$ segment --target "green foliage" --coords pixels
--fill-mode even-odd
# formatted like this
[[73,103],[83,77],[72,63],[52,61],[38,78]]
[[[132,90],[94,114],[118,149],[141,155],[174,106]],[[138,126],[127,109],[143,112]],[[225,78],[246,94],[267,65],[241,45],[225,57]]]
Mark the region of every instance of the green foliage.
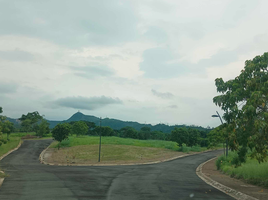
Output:
[[[33,127],[36,123],[42,119],[44,118],[41,116],[40,115],[36,110],[35,112],[29,113],[26,115],[23,114],[21,118],[18,119],[22,122],[21,123],[22,131],[28,132],[33,131]],[[36,132],[38,130],[36,126],[35,129]]]
[[88,127],[86,123],[82,121],[79,121],[75,122],[72,126],[72,134],[74,134],[78,136],[81,135],[85,135],[88,131]]
[[[0,116],[0,147],[2,144],[6,144],[9,139],[10,132],[11,133],[14,129],[14,124],[8,121],[6,117],[1,115]],[[2,133],[7,134],[7,139],[4,139],[3,135],[4,134]],[[0,107],[0,111],[1,111],[0,113],[4,112],[3,111],[2,107]]]
[[[5,139],[4,141],[6,142],[3,142],[0,148],[0,157],[5,154],[9,151],[13,149],[18,146],[18,145],[20,141],[20,137],[15,137],[11,136],[13,137],[10,136],[10,138],[8,142]],[[5,134],[3,134],[3,137],[5,138],[8,136]]]
[[260,185],[263,186],[268,187],[268,162],[264,161],[263,163],[259,163],[256,159],[252,159],[248,157],[243,164],[239,161],[239,157],[237,152],[230,152],[230,153],[227,158],[223,155],[219,157],[216,161],[216,163],[217,169],[222,171],[227,174],[231,175],[233,177],[237,178],[241,178],[252,184]]
[[[184,150],[178,147],[176,142],[169,141],[155,140],[142,140],[127,138],[122,138],[113,136],[111,137],[102,137],[102,144],[123,145],[129,145],[133,146],[146,147],[163,148],[175,151],[181,151],[188,152],[193,151],[200,152],[198,151],[203,151],[207,148],[202,148],[198,146],[193,146],[192,148],[190,147],[184,146]],[[84,145],[94,145],[99,144],[99,137],[97,136],[85,136],[77,137],[71,136],[66,140],[62,141],[61,146],[68,147]],[[54,143],[51,147],[53,148],[57,148],[58,146],[59,145]]]
[[194,129],[188,129],[189,136],[188,141],[188,146],[192,146],[191,147],[197,144],[199,144],[200,140],[201,140],[200,136],[200,132],[198,130]]
[[186,128],[176,128],[172,131],[171,136],[171,140],[178,143],[178,144],[181,148],[183,143],[185,144],[188,144],[189,138],[189,134]]
[[126,128],[122,128],[120,131],[120,137],[126,138],[130,138],[137,139],[138,137],[137,131],[133,128],[131,127],[124,127]]
[[221,125],[215,128],[211,131],[209,132],[207,136],[208,138],[209,147],[211,148],[215,147],[220,143],[225,143],[226,137],[227,137],[226,134],[224,127],[224,125]]
[[45,135],[49,134],[50,133],[49,124],[47,121],[48,120],[42,119],[41,123],[38,125],[38,129],[37,130],[36,135],[42,137]]
[[115,134],[116,134],[112,128],[104,126],[105,127],[101,127],[97,126],[94,130],[95,135],[99,135],[101,133],[102,136],[115,136]]
[[58,150],[60,147],[60,145],[63,140],[68,139],[68,137],[71,132],[71,125],[67,123],[63,123],[65,124],[58,124],[52,131],[52,136],[55,140],[59,141]]
[[[248,146],[253,152],[252,157],[256,158],[259,162],[263,162],[267,156],[268,144],[268,72],[268,53],[265,53],[261,56],[256,56],[254,59],[245,61],[245,66],[240,75],[233,80],[231,80],[224,82],[221,78],[217,78],[215,81],[218,92],[222,93],[222,94],[213,98],[214,103],[222,108],[226,112],[223,116],[226,122],[226,131],[230,146],[231,149],[239,151],[238,155],[241,162],[245,156],[245,150]],[[240,148],[241,145],[244,148]]]

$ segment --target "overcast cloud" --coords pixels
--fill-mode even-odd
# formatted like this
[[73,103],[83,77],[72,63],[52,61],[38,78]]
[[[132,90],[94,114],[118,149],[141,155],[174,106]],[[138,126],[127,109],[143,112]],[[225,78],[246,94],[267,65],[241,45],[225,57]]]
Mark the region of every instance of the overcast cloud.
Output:
[[115,0],[94,0],[68,1],[64,0],[52,1],[30,0],[21,1],[17,0],[11,1],[0,1],[0,105],[4,110],[4,115],[17,118],[23,114],[37,110],[48,119],[61,120],[67,119],[78,110],[86,114],[144,123],[192,124],[204,126],[218,126],[220,121],[210,116],[217,110],[222,114],[219,108],[213,104],[212,100],[217,94],[214,80],[219,77],[228,80],[237,76],[244,66],[245,60],[250,59],[267,51],[268,43],[268,29],[266,25],[268,18],[268,2],[264,0],[221,0],[217,1],[207,0],[193,0],[189,1],[181,0],[131,0],[127,1]]
[[[84,97],[78,96],[80,97],[68,97],[59,99],[54,102],[54,104],[58,105],[59,106],[70,108],[86,110],[94,110],[110,104],[122,104],[122,102],[120,99],[116,98],[115,99],[108,97],[103,96],[99,97],[89,97],[91,98]],[[52,101],[52,105],[53,107],[53,102]]]

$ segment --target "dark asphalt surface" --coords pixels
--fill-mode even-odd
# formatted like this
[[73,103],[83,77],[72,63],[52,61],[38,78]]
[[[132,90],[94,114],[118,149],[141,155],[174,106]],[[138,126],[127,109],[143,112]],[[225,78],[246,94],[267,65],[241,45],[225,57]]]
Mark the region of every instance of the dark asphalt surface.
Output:
[[0,165],[10,176],[6,178],[0,189],[0,200],[12,199],[25,200],[47,199],[51,200],[56,199],[72,200],[77,199],[96,199],[123,200],[154,199],[152,200],[162,199],[166,200],[171,199],[214,199],[232,199],[232,198],[208,185],[204,182],[196,175],[195,171],[198,165],[220,153],[219,151],[209,152],[182,158],[168,162],[150,165],[128,166],[87,167],[57,166],[49,166],[40,164],[38,158],[43,149],[47,147],[51,142],[51,140],[29,140],[23,142],[22,146],[16,151],[12,153],[2,160]]

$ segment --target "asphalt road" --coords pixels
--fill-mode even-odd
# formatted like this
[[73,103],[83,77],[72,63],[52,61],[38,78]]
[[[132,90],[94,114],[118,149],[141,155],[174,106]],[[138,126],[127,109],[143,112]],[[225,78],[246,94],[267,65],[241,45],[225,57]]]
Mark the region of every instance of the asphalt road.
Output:
[[152,200],[162,199],[166,200],[171,199],[207,199],[232,199],[232,198],[208,185],[204,182],[196,175],[195,171],[198,165],[213,157],[219,153],[219,151],[209,152],[190,156],[163,163],[150,165],[128,166],[87,167],[59,166],[49,166],[40,164],[38,159],[41,151],[51,143],[51,140],[29,140],[23,142],[22,146],[16,151],[12,153],[2,160],[0,164],[1,168],[4,169],[9,176],[4,182],[0,189],[0,200],[7,200],[16,199],[20,200],[57,199],[71,200],[78,199],[96,199],[123,200],[154,199]]

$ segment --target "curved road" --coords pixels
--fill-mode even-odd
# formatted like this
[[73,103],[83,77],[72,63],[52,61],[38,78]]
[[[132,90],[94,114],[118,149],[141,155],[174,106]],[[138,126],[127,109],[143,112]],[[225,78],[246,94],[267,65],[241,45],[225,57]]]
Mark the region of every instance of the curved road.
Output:
[[10,176],[6,178],[0,189],[0,199],[5,200],[20,199],[18,200],[61,199],[67,200],[82,199],[96,199],[123,200],[154,199],[152,200],[162,199],[166,200],[171,199],[214,199],[232,199],[232,198],[208,185],[204,182],[196,175],[195,171],[198,165],[213,157],[219,153],[219,151],[209,152],[190,156],[167,162],[151,165],[127,166],[89,167],[57,166],[49,166],[40,164],[38,158],[43,149],[47,147],[51,142],[51,140],[28,140],[23,142],[22,146],[16,151],[12,153],[2,160],[0,165]]

